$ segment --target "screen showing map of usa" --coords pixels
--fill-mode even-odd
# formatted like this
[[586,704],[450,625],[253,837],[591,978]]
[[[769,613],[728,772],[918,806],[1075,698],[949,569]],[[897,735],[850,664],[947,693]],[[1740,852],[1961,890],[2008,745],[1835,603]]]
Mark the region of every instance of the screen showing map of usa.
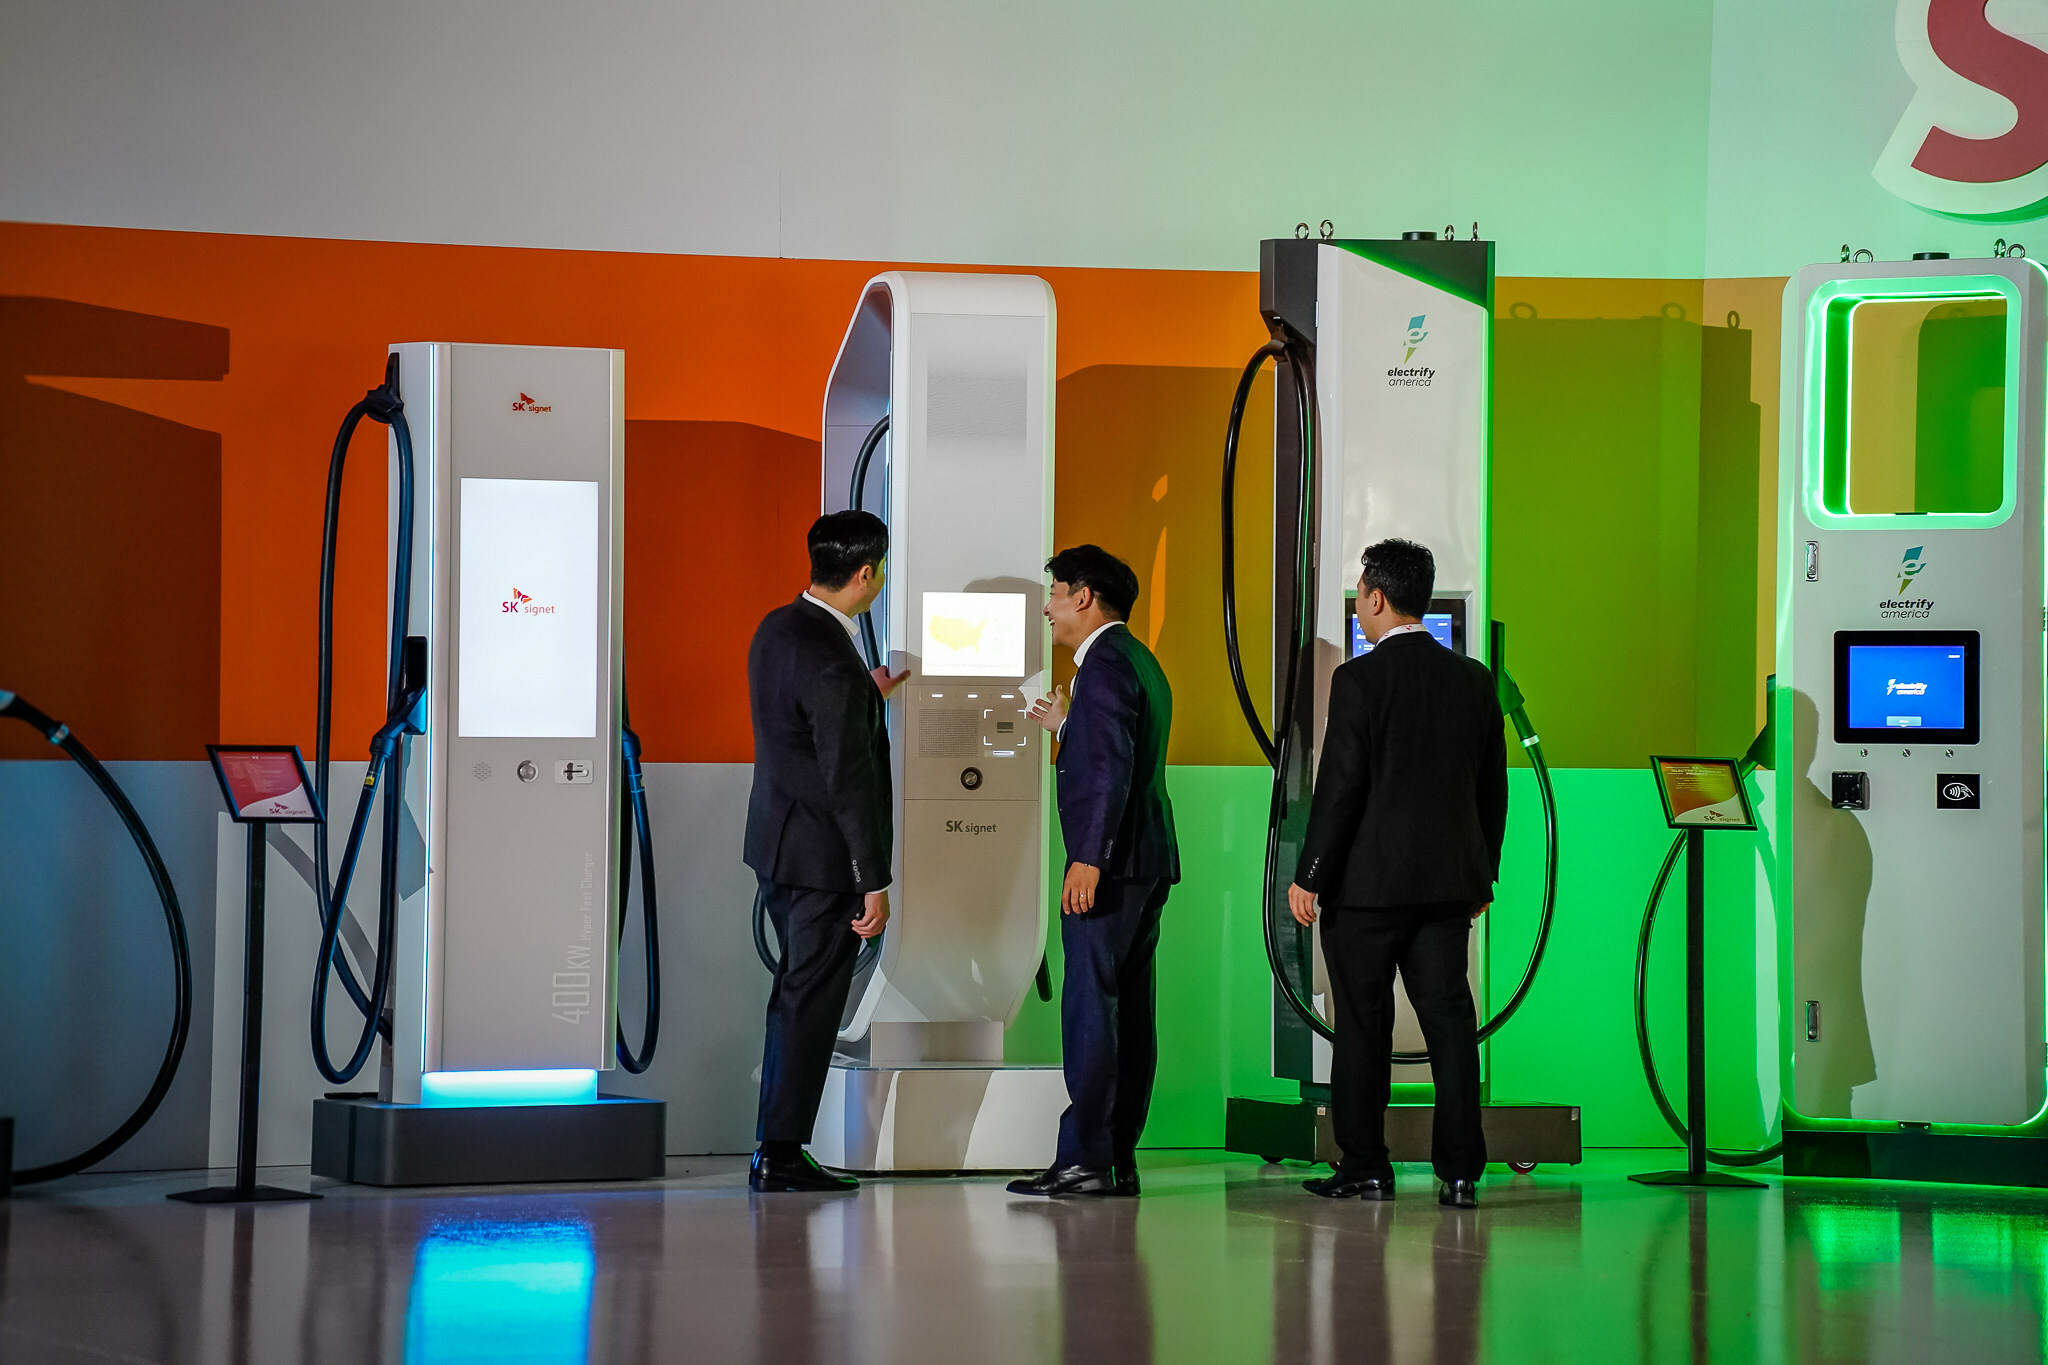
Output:
[[922,673],[933,677],[1023,677],[1025,670],[1026,596],[1020,593],[926,592],[922,594]]

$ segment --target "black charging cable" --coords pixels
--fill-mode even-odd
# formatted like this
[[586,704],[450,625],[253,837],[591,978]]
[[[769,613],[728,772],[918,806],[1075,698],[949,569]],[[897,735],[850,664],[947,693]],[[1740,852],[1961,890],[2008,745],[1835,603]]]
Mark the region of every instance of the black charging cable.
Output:
[[[389,356],[384,382],[351,408],[338,430],[330,460],[319,584],[319,643],[314,780],[322,811],[327,810],[332,706],[334,579],[343,477],[350,440],[363,417],[391,427],[397,458],[397,525],[393,560],[386,721],[371,739],[369,762],[339,869],[330,884],[326,823],[315,825],[315,888],[322,925],[322,942],[312,991],[310,1037],[316,1067],[331,1084],[345,1084],[361,1071],[382,1032],[388,1039],[390,1027],[385,1017],[392,977],[398,900],[399,844],[403,832],[404,734],[423,734],[427,662],[425,639],[408,636],[415,495],[413,445],[398,387],[399,356]],[[339,933],[371,808],[381,787],[384,797],[378,895],[379,908],[372,984],[366,992],[354,977],[339,948]],[[330,971],[339,976],[365,1022],[348,1060],[337,1067],[330,1053],[326,1033],[326,1000]]]
[[77,1155],[12,1172],[11,1183],[18,1185],[45,1182],[81,1172],[107,1158],[136,1135],[160,1107],[175,1079],[188,1039],[193,1010],[191,957],[186,924],[174,885],[148,829],[120,785],[70,729],[11,691],[0,690],[0,717],[10,717],[32,726],[80,767],[110,803],[141,856],[162,908],[170,942],[173,971],[173,1016],[170,1034],[156,1073],[141,1102],[112,1132]]

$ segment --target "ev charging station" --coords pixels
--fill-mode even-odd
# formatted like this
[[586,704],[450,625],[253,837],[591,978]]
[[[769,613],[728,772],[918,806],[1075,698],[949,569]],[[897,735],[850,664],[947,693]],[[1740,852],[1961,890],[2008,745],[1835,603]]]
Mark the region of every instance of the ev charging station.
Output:
[[856,983],[810,1149],[824,1165],[863,1172],[1039,1169],[1051,1163],[1067,1098],[1060,1068],[1004,1066],[1004,1038],[1041,966],[1047,929],[1046,871],[1050,768],[1028,706],[1044,687],[1051,648],[1041,612],[1050,545],[1055,311],[1050,286],[1031,275],[885,272],[866,284],[828,380],[824,406],[822,511],[858,506],[880,515],[891,528],[884,594],[872,610],[871,663],[911,672],[886,709],[896,810],[892,915],[871,970]]
[[[1327,1107],[1333,1019],[1318,932],[1299,931],[1287,913],[1285,897],[1305,830],[1332,672],[1369,648],[1354,622],[1359,556],[1367,545],[1395,535],[1426,545],[1436,558],[1436,589],[1425,624],[1443,645],[1489,664],[1501,681],[1503,700],[1539,778],[1549,839],[1542,914],[1527,971],[1505,1005],[1481,1026],[1482,1042],[1519,1008],[1539,968],[1551,921],[1556,881],[1556,810],[1540,744],[1503,669],[1503,632],[1491,621],[1488,554],[1491,362],[1494,243],[1408,232],[1401,240],[1279,239],[1261,243],[1260,309],[1274,339],[1247,365],[1233,408],[1225,462],[1226,639],[1241,706],[1275,769],[1264,908],[1268,959],[1274,974],[1272,1074],[1301,1085],[1299,1102],[1232,1098],[1227,1108],[1225,1147],[1274,1159],[1335,1160]],[[1252,379],[1268,356],[1275,366],[1272,733],[1267,734],[1244,682],[1232,571],[1236,444]],[[1519,1167],[1580,1161],[1579,1110],[1572,1105],[1486,1105],[1488,1150]],[[1387,1139],[1395,1161],[1428,1159],[1431,1110],[1427,1104],[1397,1103],[1387,1111]],[[1427,1082],[1427,1052],[1404,988],[1396,992],[1395,1085]],[[1473,996],[1486,1009],[1488,915],[1471,936]]]
[[2048,1143],[2009,1140],[2044,1135],[2043,639],[2048,617],[2043,581],[2044,346],[2048,346],[2048,278],[2033,260],[2013,258],[1812,265],[1785,290],[1775,800],[1778,911],[1790,954],[1784,1131],[1786,1174],[2048,1184]]
[[391,687],[412,699],[396,754],[403,806],[385,820],[398,834],[395,862],[384,872],[396,895],[377,954],[391,983],[377,1096],[316,1101],[313,1173],[385,1185],[523,1180],[651,1178],[663,1173],[664,1106],[656,1101],[598,1097],[597,1075],[613,1066],[622,817],[637,793],[625,788],[621,747],[623,351],[412,342],[392,347],[393,454],[412,474],[392,480],[392,549],[394,604],[404,603],[407,677]]

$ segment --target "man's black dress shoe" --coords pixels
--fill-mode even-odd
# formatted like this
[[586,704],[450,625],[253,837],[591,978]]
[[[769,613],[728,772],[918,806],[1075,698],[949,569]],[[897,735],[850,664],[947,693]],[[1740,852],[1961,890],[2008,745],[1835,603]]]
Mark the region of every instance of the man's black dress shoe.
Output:
[[1115,1197],[1137,1197],[1140,1193],[1140,1179],[1138,1171],[1134,1163],[1119,1163],[1112,1168],[1113,1182],[1108,1194]]
[[1462,1208],[1474,1208],[1478,1205],[1476,1182],[1468,1179],[1440,1182],[1438,1196],[1440,1205]]
[[1074,1165],[1049,1168],[1039,1176],[1010,1182],[1006,1189],[1013,1194],[1051,1197],[1102,1196],[1112,1192],[1113,1178],[1110,1169]]
[[750,1169],[749,1186],[755,1192],[841,1192],[857,1190],[859,1183],[854,1177],[833,1174],[818,1165],[808,1152],[800,1152],[796,1158],[776,1158],[757,1150]]
[[1396,1197],[1392,1174],[1362,1177],[1349,1175],[1340,1170],[1333,1170],[1329,1176],[1302,1181],[1303,1188],[1314,1194],[1328,1198],[1358,1198],[1370,1201],[1391,1201]]

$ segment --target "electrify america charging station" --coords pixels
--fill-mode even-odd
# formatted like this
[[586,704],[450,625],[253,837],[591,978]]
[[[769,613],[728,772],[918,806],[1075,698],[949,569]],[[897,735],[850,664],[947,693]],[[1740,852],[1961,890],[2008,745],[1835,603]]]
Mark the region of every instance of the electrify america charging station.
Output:
[[[1488,663],[1538,781],[1547,835],[1543,899],[1533,946],[1518,985],[1480,1026],[1482,1043],[1520,1008],[1540,968],[1554,908],[1557,859],[1556,804],[1540,742],[1504,665],[1504,630],[1490,618],[1490,417],[1494,243],[1412,232],[1397,240],[1295,238],[1261,243],[1260,311],[1273,338],[1246,367],[1237,391],[1226,442],[1224,548],[1226,645],[1241,708],[1274,770],[1263,909],[1267,956],[1274,977],[1272,1075],[1300,1086],[1300,1100],[1229,1099],[1224,1146],[1274,1159],[1336,1160],[1328,1106],[1333,1018],[1318,933],[1299,930],[1285,906],[1304,834],[1333,671],[1369,648],[1355,620],[1356,586],[1364,547],[1398,536],[1428,546],[1436,560],[1436,592],[1423,622],[1443,646]],[[1236,450],[1252,379],[1268,357],[1275,361],[1271,732],[1267,730],[1244,680],[1234,583]],[[1581,1160],[1579,1109],[1566,1104],[1485,1104],[1488,1151],[1520,1168]],[[1432,1110],[1412,1088],[1387,1111],[1387,1139],[1395,1161],[1428,1159]],[[1426,1083],[1428,1055],[1406,989],[1396,988],[1395,1085]],[[1486,1014],[1491,913],[1472,934],[1472,995]]]
[[856,982],[810,1148],[824,1165],[859,1171],[1039,1170],[1052,1162],[1067,1096],[1059,1067],[1004,1065],[1004,1038],[1045,958],[1049,769],[1043,732],[1027,718],[1030,702],[1044,686],[1050,651],[1042,567],[1050,553],[1055,308],[1050,286],[1031,275],[885,272],[866,284],[828,380],[824,409],[822,511],[858,506],[882,516],[891,529],[885,588],[866,639],[871,663],[911,672],[887,708],[895,808],[893,914],[871,970]]
[[416,732],[405,735],[394,935],[388,1025],[378,1096],[316,1101],[313,1174],[382,1185],[656,1177],[663,1173],[663,1107],[659,1102],[598,1097],[597,1077],[614,1064],[622,780],[621,512],[623,463],[623,351],[412,342],[390,348],[412,445],[411,509],[392,480],[392,550],[410,523],[409,630],[423,641]]
[[1785,1047],[1785,1172],[2048,1185],[2048,1124],[2044,1124],[2043,640],[2048,618],[2043,590],[2044,284],[2042,267],[2019,257],[1812,265],[1785,290],[1775,791],[1776,897],[1791,964]]

